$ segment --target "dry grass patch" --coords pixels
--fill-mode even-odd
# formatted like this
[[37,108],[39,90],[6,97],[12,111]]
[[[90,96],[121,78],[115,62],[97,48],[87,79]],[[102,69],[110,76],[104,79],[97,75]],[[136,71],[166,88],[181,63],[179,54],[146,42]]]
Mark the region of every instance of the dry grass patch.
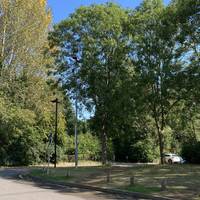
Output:
[[[198,195],[200,195],[200,165],[166,165],[162,166],[158,165],[136,165],[132,167],[114,167],[110,168],[110,183],[107,182],[107,169],[101,166],[89,167],[91,166],[75,168],[69,167],[60,167],[56,169],[51,168],[50,175],[45,174],[44,170],[38,169],[32,169],[32,175],[41,177],[57,181],[78,183],[101,187],[114,188],[131,191],[161,195],[175,197],[183,199],[190,199],[197,198]],[[166,191],[161,191],[161,182],[166,181]],[[130,177],[134,177],[134,185],[130,185]]]

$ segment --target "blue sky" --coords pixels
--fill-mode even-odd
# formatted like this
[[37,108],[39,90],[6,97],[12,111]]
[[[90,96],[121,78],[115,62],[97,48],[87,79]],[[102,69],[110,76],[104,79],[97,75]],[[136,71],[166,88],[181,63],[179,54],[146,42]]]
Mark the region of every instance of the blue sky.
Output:
[[[52,9],[53,15],[54,23],[56,23],[66,18],[69,14],[74,12],[77,8],[83,5],[88,5],[96,3],[97,4],[108,2],[108,0],[69,0],[48,0],[48,6]],[[111,1],[117,3],[126,8],[134,8],[139,5],[142,1],[143,0],[113,0]],[[165,4],[167,4],[171,1],[169,0],[164,0]]]

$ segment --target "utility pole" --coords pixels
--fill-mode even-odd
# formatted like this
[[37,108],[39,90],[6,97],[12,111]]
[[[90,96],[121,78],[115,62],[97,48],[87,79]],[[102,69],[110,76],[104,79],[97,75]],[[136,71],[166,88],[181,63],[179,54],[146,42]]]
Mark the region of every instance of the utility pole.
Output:
[[58,131],[57,130],[58,116],[58,103],[61,103],[57,100],[59,99],[57,97],[56,99],[51,101],[51,102],[56,104],[55,119],[55,128],[54,143],[54,156],[55,156],[54,160],[55,158],[54,163],[54,168],[56,168],[57,160],[57,137]]
[[75,130],[75,166],[77,169],[78,165],[78,141],[77,128],[77,124],[78,118],[77,120],[78,116],[77,118],[78,111],[77,98],[77,94],[76,92],[75,107],[75,127],[74,132]]
[[[74,129],[75,145],[75,166],[77,169],[78,165],[78,135],[77,131],[78,119],[78,100],[77,89],[76,87],[75,96],[75,120]],[[75,62],[79,64],[80,62],[76,56],[72,57],[72,58]],[[73,72],[75,76],[75,72],[73,70]],[[76,84],[77,82],[79,80],[76,80]]]

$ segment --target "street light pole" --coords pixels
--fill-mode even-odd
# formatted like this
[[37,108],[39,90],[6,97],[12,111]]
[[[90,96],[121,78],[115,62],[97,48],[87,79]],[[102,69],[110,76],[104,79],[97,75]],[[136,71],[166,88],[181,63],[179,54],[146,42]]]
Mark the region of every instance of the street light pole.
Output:
[[56,168],[57,160],[57,137],[58,131],[57,130],[58,116],[58,103],[60,103],[58,100],[58,98],[54,99],[56,100],[51,101],[51,102],[56,104],[55,119],[55,128],[54,143],[54,154],[55,158],[54,163],[54,168]]
[[78,165],[78,142],[77,127],[77,121],[78,121],[77,117],[78,111],[77,98],[77,94],[76,92],[75,107],[75,166],[77,169]]
[[[74,92],[76,92],[75,97],[75,122],[74,129],[75,145],[75,166],[77,169],[78,165],[78,133],[77,129],[78,121],[78,98],[77,91]],[[72,57],[72,59],[78,63],[80,63],[80,62],[76,56]]]

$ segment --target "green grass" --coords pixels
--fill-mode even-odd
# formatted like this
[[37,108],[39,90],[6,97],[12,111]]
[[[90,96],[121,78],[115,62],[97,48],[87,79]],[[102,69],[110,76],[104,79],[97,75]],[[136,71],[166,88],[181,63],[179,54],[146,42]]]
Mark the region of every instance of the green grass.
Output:
[[[31,174],[33,176],[40,177],[46,180],[61,182],[70,182],[82,184],[87,184],[92,186],[116,188],[129,191],[135,192],[160,194],[165,195],[171,194],[171,196],[179,194],[179,195],[183,195],[187,199],[192,199],[191,196],[195,194],[200,194],[200,165],[166,165],[162,166],[158,165],[136,165],[133,167],[126,168],[124,167],[113,167],[111,170],[111,182],[109,183],[106,182],[106,169],[100,166],[98,167],[85,167],[73,168],[67,167],[51,168],[49,176],[41,169],[32,169]],[[160,191],[162,179],[167,179],[167,191]],[[130,186],[130,176],[134,176],[135,182],[135,186]],[[66,176],[68,171],[70,172],[70,176]]]
[[41,169],[32,169],[30,175],[32,176],[41,178],[45,180],[53,181],[58,182],[62,182],[69,181],[69,180],[73,178],[71,177],[69,177],[65,175],[52,172],[52,170],[50,170],[50,174],[47,174],[47,172]]
[[69,168],[60,167],[55,169],[50,167],[49,174],[44,170],[40,168],[33,168],[30,173],[31,176],[39,177],[45,179],[43,180],[59,181],[61,182],[72,181],[76,182],[80,178],[86,176],[86,177],[97,173],[102,170],[102,167],[89,167]]
[[157,187],[145,187],[142,185],[136,185],[132,186],[129,186],[124,188],[124,190],[132,192],[137,192],[141,193],[148,194],[159,192],[161,191],[161,189]]

